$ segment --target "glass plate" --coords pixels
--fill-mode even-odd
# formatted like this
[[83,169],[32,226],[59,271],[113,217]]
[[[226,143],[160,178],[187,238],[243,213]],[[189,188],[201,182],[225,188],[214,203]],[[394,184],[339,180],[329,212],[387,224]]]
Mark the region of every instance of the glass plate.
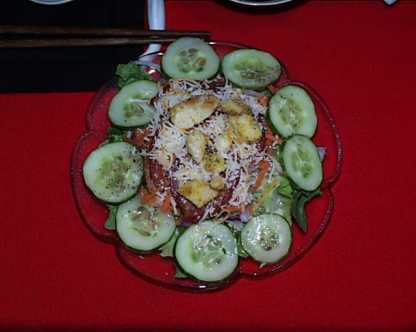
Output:
[[[299,86],[307,90],[315,105],[318,118],[318,129],[313,139],[316,145],[326,148],[326,156],[323,163],[324,179],[321,186],[322,196],[314,199],[307,205],[308,224],[309,228],[306,234],[302,233],[296,225],[292,226],[293,240],[289,254],[279,262],[262,267],[256,262],[251,259],[240,259],[239,266],[231,277],[224,281],[212,283],[199,281],[192,279],[181,279],[175,278],[175,267],[173,258],[162,258],[157,252],[147,255],[140,255],[128,249],[117,236],[116,232],[105,229],[104,225],[108,212],[104,204],[96,199],[84,184],[82,173],[82,166],[85,159],[106,137],[107,130],[110,126],[107,114],[108,108],[112,98],[118,92],[115,80],[106,83],[98,92],[88,110],[86,120],[86,133],[79,138],[73,153],[71,164],[71,174],[73,191],[77,207],[82,218],[88,228],[98,239],[114,245],[120,261],[130,270],[137,275],[151,282],[169,287],[199,291],[203,291],[220,289],[229,285],[241,277],[250,278],[261,278],[285,270],[304,256],[318,240],[326,228],[331,218],[334,207],[334,199],[331,189],[340,174],[343,155],[340,136],[332,116],[327,105],[317,92],[305,83],[291,79],[285,66],[282,63],[282,73],[279,79],[275,84],[277,88],[292,84]],[[210,42],[220,57],[233,50],[248,47],[244,45],[221,42]],[[157,69],[163,51],[146,57],[146,61],[152,58],[152,63],[147,62],[147,71],[158,79],[159,73]]]

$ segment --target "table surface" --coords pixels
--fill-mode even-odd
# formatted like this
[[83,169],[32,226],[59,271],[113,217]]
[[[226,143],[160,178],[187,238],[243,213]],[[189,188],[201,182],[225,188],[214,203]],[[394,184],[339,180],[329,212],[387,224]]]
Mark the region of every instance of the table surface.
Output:
[[394,7],[388,7],[380,1],[358,1],[308,1],[283,11],[273,9],[257,12],[224,5],[219,1],[167,1],[167,27],[174,29],[199,29],[212,31],[213,38],[248,44],[274,52],[285,62],[294,78],[307,82],[322,94],[331,108],[342,136],[345,152],[342,176],[334,188],[336,210],[328,229],[317,245],[299,262],[286,271],[260,281],[240,280],[231,287],[219,292],[204,294],[185,293],[155,286],[134,276],[120,264],[112,247],[96,240],[82,223],[75,207],[70,186],[69,161],[76,140],[85,131],[85,115],[93,93],[0,94],[2,158],[0,177],[2,217],[0,235],[0,330],[37,328],[54,329],[127,330],[140,327],[149,331],[231,330],[336,331],[369,330],[416,331],[416,252],[414,243],[416,228],[412,207],[416,198],[416,156],[414,144],[416,65],[416,2],[400,0]]

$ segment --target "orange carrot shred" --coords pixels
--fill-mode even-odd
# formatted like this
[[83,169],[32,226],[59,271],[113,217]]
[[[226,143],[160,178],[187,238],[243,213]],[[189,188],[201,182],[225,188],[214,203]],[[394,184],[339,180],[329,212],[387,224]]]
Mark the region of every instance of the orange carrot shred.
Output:
[[126,139],[127,142],[136,146],[141,149],[148,149],[150,143],[144,139],[149,135],[149,129],[145,128],[147,129],[138,129],[135,131],[134,132],[131,138]]
[[142,187],[140,190],[139,195],[143,203],[150,206],[156,206],[158,201],[158,197],[153,193],[151,193],[146,189]]
[[256,179],[256,181],[252,188],[252,192],[255,192],[261,185],[268,172],[270,167],[268,162],[264,160],[261,160],[259,163],[259,170],[258,175]]
[[258,102],[263,106],[267,106],[269,98],[266,96],[261,96],[259,97],[258,98]]
[[167,214],[171,212],[172,212],[171,196],[170,193],[167,193],[162,203],[160,208],[162,211],[163,212]]

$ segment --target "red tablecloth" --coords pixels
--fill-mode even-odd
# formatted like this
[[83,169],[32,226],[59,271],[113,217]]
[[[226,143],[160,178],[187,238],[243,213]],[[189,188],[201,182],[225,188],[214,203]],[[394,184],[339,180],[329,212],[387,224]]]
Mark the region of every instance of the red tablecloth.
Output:
[[[0,330],[35,327],[56,328],[87,328],[100,330],[128,328],[159,331],[222,330],[271,330],[316,331],[392,329],[400,331],[416,329],[416,263],[414,205],[416,197],[415,111],[416,63],[416,1],[400,1],[390,9],[380,1],[310,1],[284,12],[275,9],[259,12],[234,8],[212,1],[167,1],[168,28],[211,30],[214,38],[249,44],[272,51],[286,63],[293,77],[307,82],[323,95],[331,108],[341,132],[345,150],[345,161],[342,176],[335,187],[336,211],[328,229],[318,244],[298,263],[286,271],[260,281],[241,280],[228,289],[210,294],[191,294],[157,287],[134,276],[118,262],[113,247],[96,240],[82,223],[75,207],[70,187],[69,164],[71,152],[78,137],[84,130],[85,114],[93,93],[45,94],[0,94],[1,185],[0,272]],[[79,79],[88,74],[79,72]]]

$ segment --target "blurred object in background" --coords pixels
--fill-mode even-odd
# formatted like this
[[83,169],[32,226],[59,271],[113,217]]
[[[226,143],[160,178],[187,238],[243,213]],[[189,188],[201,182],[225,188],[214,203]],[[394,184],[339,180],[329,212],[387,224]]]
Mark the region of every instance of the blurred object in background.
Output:
[[[0,68],[2,75],[0,82],[0,91],[6,92],[19,91],[87,91],[96,90],[106,81],[113,76],[117,63],[132,61],[143,52],[143,48],[135,46],[117,47],[60,48],[42,49],[27,49],[23,50],[11,49],[5,49],[0,52]],[[72,26],[86,27],[131,28],[143,29],[145,20],[145,1],[129,0],[76,0],[60,5],[46,6],[27,0],[14,0],[3,3],[0,13],[0,25]]]
[[384,0],[384,1],[387,5],[391,5],[397,2],[397,0]]
[[28,0],[39,4],[50,5],[58,5],[63,4],[74,0]]
[[283,4],[286,4],[295,0],[229,0],[229,1],[240,4],[250,6],[260,6],[258,7],[265,6],[271,6]]
[[[165,5],[164,0],[147,0],[147,18],[148,28],[152,30],[163,30],[166,28],[165,9]],[[143,54],[144,55],[157,52],[161,49],[161,44],[150,44]],[[147,57],[141,57],[141,61],[144,63],[148,62],[152,62],[153,58],[151,55]]]

